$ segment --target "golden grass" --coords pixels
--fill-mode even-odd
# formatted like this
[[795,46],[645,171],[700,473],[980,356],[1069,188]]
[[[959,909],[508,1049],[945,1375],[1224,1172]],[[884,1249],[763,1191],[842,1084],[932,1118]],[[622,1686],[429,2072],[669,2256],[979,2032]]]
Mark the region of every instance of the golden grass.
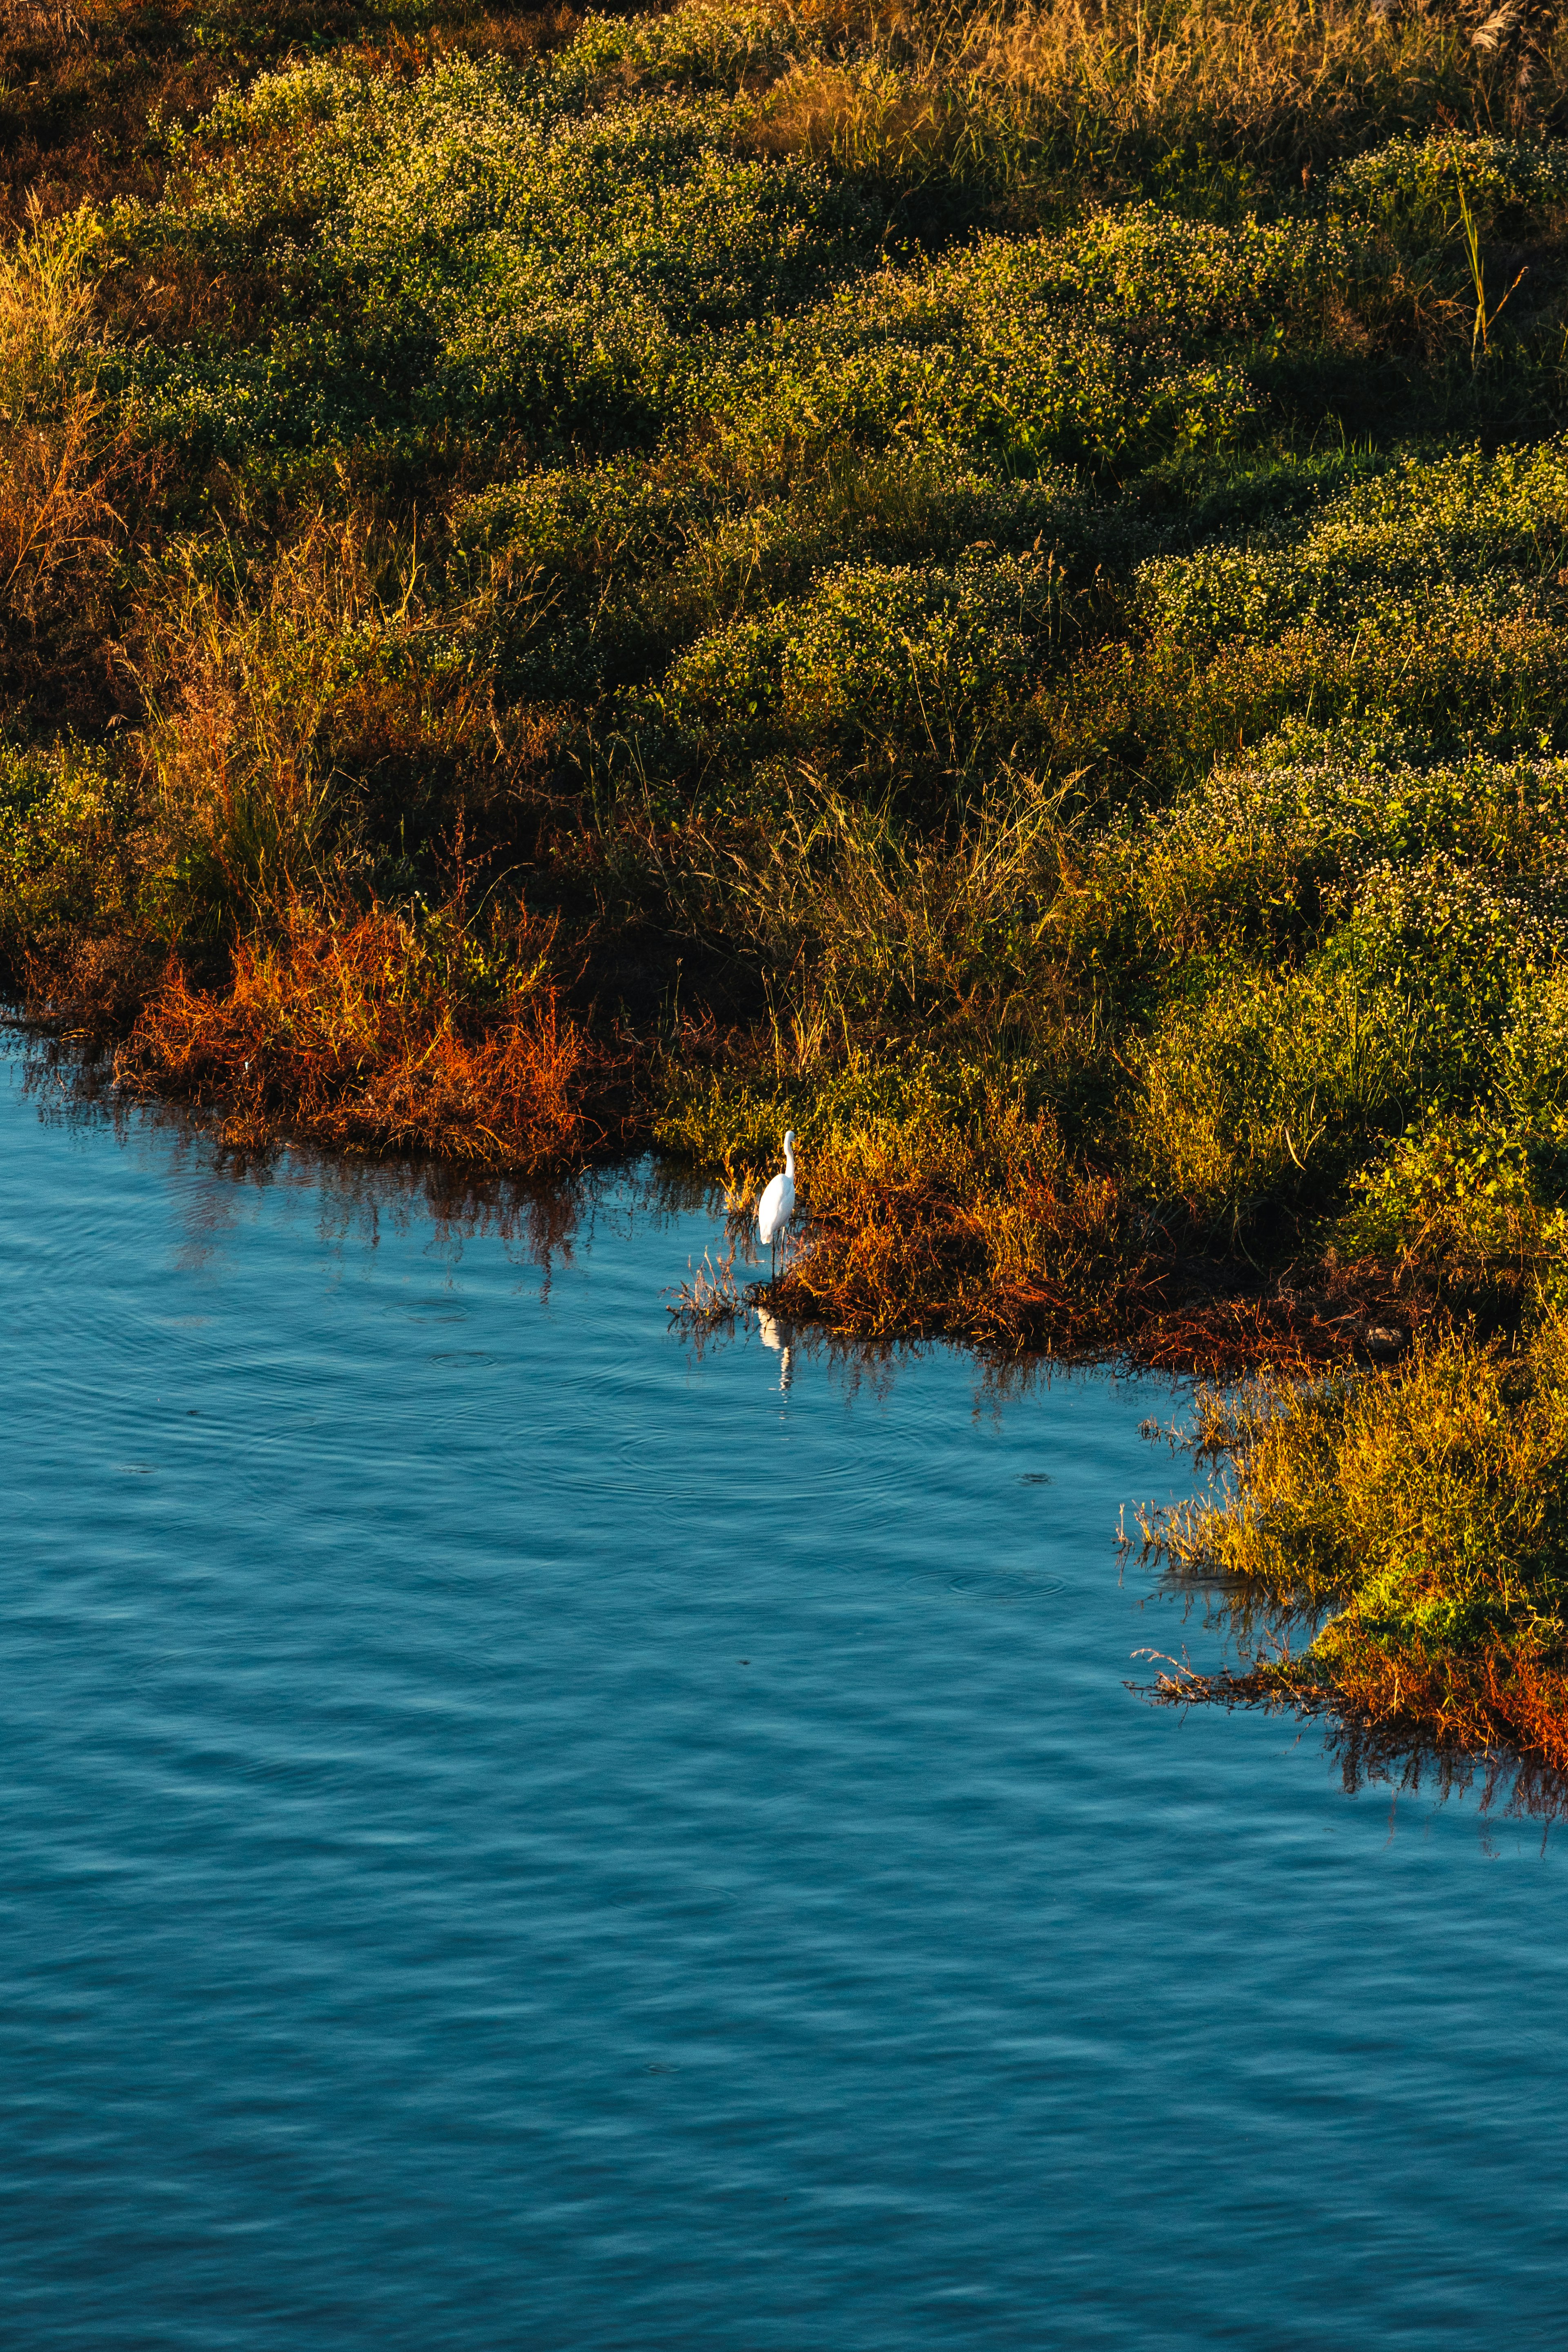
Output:
[[87,213],[47,222],[36,200],[30,209],[28,236],[0,256],[0,640],[15,657],[22,644],[55,624],[73,635],[82,604],[97,601],[121,520],[110,500],[115,474],[125,459],[124,440],[107,431],[93,384],[88,342],[95,292],[87,261],[96,226]]
[[1085,178],[1115,181],[1120,171],[1194,150],[1310,173],[1376,125],[1416,126],[1441,121],[1480,123],[1561,100],[1565,72],[1561,48],[1551,33],[1535,38],[1533,79],[1523,90],[1510,75],[1516,45],[1505,41],[1482,53],[1457,13],[1436,9],[1380,12],[1334,0],[1309,10],[1272,0],[1214,6],[1202,0],[1047,0],[1040,5],[852,7],[838,0],[786,0],[779,14],[804,31],[817,50],[769,92],[762,118],[767,139],[824,152],[846,168],[917,179],[941,173],[1013,185],[1045,164]]
[[1293,1613],[1334,1612],[1307,1649],[1258,1656],[1245,1674],[1205,1678],[1166,1676],[1159,1696],[1331,1706],[1385,1741],[1419,1738],[1473,1751],[1501,1744],[1568,1769],[1568,1318],[1550,1314],[1524,1353],[1483,1349],[1457,1334],[1415,1339],[1405,1365],[1394,1375],[1338,1375],[1301,1390],[1264,1382],[1230,1398],[1211,1390],[1198,1398],[1198,1441],[1230,1460],[1232,1475],[1207,1496],[1143,1518],[1144,1539],[1182,1576],[1221,1579],[1243,1623],[1252,1612],[1275,1631]]
[[499,748],[485,676],[441,659],[447,637],[425,610],[417,546],[391,543],[359,512],[333,520],[309,515],[267,562],[250,565],[235,547],[174,546],[142,618],[139,680],[150,711],[141,741],[149,787],[150,825],[174,926],[223,917],[242,924],[311,889],[331,895],[342,856],[352,854],[355,787],[366,774],[404,764],[439,779],[462,761],[493,761]]

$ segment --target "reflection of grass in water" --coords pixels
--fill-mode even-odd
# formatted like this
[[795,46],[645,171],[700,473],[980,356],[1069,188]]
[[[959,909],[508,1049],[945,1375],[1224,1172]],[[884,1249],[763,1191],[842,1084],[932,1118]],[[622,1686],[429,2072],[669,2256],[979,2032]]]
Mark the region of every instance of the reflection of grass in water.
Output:
[[103,1125],[129,1150],[144,1130],[156,1137],[158,1149],[183,1176],[206,1180],[179,1185],[175,1197],[193,1242],[209,1241],[230,1225],[245,1192],[309,1192],[319,1231],[336,1239],[354,1234],[373,1242],[384,1228],[405,1233],[417,1218],[430,1221],[437,1247],[479,1236],[494,1236],[512,1261],[538,1268],[547,1291],[556,1258],[570,1264],[580,1229],[613,1176],[594,1170],[567,1181],[530,1180],[421,1152],[359,1157],[321,1148],[306,1138],[268,1133],[262,1141],[229,1141],[222,1108],[208,1118],[182,1105],[131,1093],[116,1083],[112,1060],[81,1055],[67,1039],[20,1033],[23,1091],[46,1123]]

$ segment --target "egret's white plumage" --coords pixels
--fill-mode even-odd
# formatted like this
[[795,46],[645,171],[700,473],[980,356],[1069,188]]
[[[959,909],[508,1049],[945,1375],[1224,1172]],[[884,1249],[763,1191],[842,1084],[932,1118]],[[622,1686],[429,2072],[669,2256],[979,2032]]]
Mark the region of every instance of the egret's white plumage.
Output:
[[763,1191],[758,1206],[758,1228],[762,1242],[772,1248],[793,1215],[795,1202],[795,1192],[793,1131],[786,1131],[784,1139],[785,1164],[784,1171],[773,1177]]

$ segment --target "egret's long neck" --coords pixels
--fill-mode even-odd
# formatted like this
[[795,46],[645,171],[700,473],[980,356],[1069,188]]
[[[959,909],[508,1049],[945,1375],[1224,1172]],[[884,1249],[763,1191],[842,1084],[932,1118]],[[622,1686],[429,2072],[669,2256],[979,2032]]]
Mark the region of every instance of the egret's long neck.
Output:
[[793,1143],[787,1141],[784,1146],[785,1173],[793,1182],[795,1175],[795,1166]]

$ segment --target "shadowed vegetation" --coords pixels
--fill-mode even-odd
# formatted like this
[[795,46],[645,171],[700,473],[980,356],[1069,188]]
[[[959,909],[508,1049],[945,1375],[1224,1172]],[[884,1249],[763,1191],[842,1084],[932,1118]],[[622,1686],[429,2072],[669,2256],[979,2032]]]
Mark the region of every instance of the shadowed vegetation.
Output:
[[[116,1055],[122,1084],[215,1104],[239,1142],[287,1127],[332,1144],[536,1171],[648,1140],[749,1195],[795,1127],[808,1226],[777,1303],[844,1332],[952,1331],[1001,1350],[1131,1348],[1164,1364],[1330,1374],[1267,1422],[1325,1446],[1332,1416],[1413,1413],[1449,1374],[1522,1433],[1551,1389],[1568,1195],[1568,981],[1562,963],[1568,730],[1568,46],[1549,6],[985,5],[700,0],[647,16],[369,0],[365,6],[18,5],[0,23],[9,234],[0,259],[0,961],[14,1000]],[[1524,1715],[1442,1712],[1426,1684],[1416,1709],[1461,1736],[1533,1739]],[[1352,1690],[1347,1634],[1311,1667]]]

